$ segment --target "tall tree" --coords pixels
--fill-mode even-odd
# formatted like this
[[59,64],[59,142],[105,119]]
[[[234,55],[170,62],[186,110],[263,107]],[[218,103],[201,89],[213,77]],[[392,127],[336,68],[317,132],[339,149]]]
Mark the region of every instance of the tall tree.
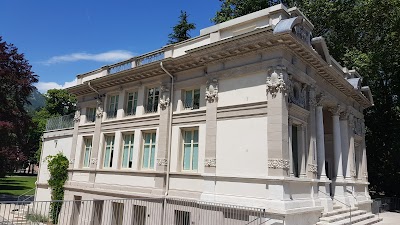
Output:
[[31,67],[27,61],[14,45],[6,43],[0,35],[0,141],[0,178],[13,169],[20,163],[27,159],[27,156],[31,150],[30,146],[31,140],[27,131],[33,125],[30,117],[25,110],[24,106],[29,103],[28,98],[34,89],[33,83],[37,82],[37,76],[31,71]]
[[190,34],[188,33],[192,30],[196,28],[194,23],[189,23],[188,20],[188,13],[187,15],[186,11],[181,11],[179,18],[178,24],[173,27],[173,32],[168,36],[169,38],[169,44],[177,43],[191,38]]
[[[290,6],[297,5],[315,26],[313,32],[314,36],[325,36],[331,55],[341,63],[349,68],[356,68],[364,78],[364,84],[370,86],[374,97],[375,106],[365,110],[365,120],[367,128],[366,138],[370,189],[377,192],[393,196],[400,196],[400,175],[399,171],[400,153],[400,46],[400,1],[396,0],[298,0],[289,1],[283,1]],[[270,6],[271,2],[255,0],[220,0],[222,4],[212,21],[218,23],[250,13]]]

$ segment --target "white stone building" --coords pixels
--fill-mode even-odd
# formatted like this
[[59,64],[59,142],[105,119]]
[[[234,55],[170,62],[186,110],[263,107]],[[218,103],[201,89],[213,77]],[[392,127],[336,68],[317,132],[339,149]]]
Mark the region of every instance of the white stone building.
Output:
[[[374,105],[369,87],[363,87],[361,75],[340,65],[330,55],[323,37],[312,37],[313,24],[297,9],[278,5],[203,29],[198,36],[183,42],[166,46],[159,50],[77,76],[79,84],[66,90],[77,96],[79,109],[70,128],[50,130],[45,133],[42,159],[61,150],[70,160],[69,179],[65,186],[65,200],[106,198],[169,197],[256,207],[284,216],[285,224],[314,224],[320,221],[321,213],[325,215],[347,205],[370,212],[371,201],[368,191],[368,179],[363,110]],[[36,200],[50,200],[47,168],[43,162],[37,184]]]

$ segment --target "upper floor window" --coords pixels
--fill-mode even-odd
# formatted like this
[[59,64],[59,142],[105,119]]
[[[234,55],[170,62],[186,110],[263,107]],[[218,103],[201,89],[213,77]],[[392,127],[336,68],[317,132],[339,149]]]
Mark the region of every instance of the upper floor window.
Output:
[[96,118],[96,108],[86,108],[86,122],[94,122]]
[[90,167],[90,160],[92,148],[92,138],[90,137],[85,137],[84,140],[84,144],[83,161],[83,167]]
[[115,136],[113,135],[106,135],[105,138],[105,145],[103,161],[103,166],[104,168],[108,168],[112,167],[113,155],[115,140]]
[[199,109],[200,101],[200,89],[194,89],[190,90],[185,90],[184,93],[184,108],[187,109]]
[[136,113],[137,102],[138,94],[137,92],[128,92],[127,95],[127,99],[125,112],[127,116],[131,115],[135,115]]
[[128,134],[124,134],[123,137],[123,143],[122,162],[122,168],[132,168],[133,160],[134,142],[134,134],[132,133]]
[[148,113],[153,112],[157,112],[159,99],[159,87],[154,87],[156,88],[149,88],[147,93],[146,112]]
[[184,130],[183,133],[183,158],[182,169],[185,171],[197,171],[198,167],[198,129],[192,129],[190,130]]
[[115,118],[117,116],[118,104],[119,95],[112,95],[110,96],[109,96],[108,100],[107,117],[108,118]]
[[143,140],[144,138],[143,145],[143,151],[142,168],[147,169],[153,169],[154,167],[155,156],[156,138],[156,132],[145,132],[147,133],[143,133]]

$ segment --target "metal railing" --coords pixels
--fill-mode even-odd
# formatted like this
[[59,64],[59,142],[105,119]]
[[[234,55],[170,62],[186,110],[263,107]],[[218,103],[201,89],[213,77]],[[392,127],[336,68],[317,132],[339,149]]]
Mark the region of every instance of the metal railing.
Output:
[[165,58],[165,55],[163,50],[157,50],[152,52],[136,57],[108,66],[104,67],[107,69],[107,73],[108,75],[116,73],[130,69],[135,67],[140,66],[154,62],[159,61]]
[[373,199],[373,201],[376,205],[377,208],[378,206],[378,212],[395,211],[399,211],[400,209],[400,198],[396,197],[383,197],[381,198],[377,198]]
[[36,189],[37,188],[33,188],[23,193],[17,197],[17,201],[20,202],[30,201],[34,199],[34,195],[27,195],[29,194],[27,193],[32,193],[34,194]]
[[349,208],[349,223],[352,224],[352,206],[337,199],[330,195],[319,190],[319,192],[325,195],[330,197],[333,200],[331,201],[336,201],[340,203]]
[[55,130],[61,129],[70,128],[74,126],[74,120],[73,122],[74,116],[72,113],[71,115],[67,115],[58,117],[51,118],[47,120],[46,127],[46,131]]
[[278,214],[268,213],[264,209],[198,201],[180,199],[150,198],[138,198],[134,199],[118,199],[96,200],[54,201],[38,201],[27,204],[18,204],[18,202],[0,202],[0,224],[58,224],[63,225],[88,224],[92,225],[111,224],[120,225],[124,224],[145,225],[161,225],[168,224],[189,225],[193,224],[206,225],[218,225],[222,224],[243,225],[257,225],[276,222],[283,223],[283,216]]

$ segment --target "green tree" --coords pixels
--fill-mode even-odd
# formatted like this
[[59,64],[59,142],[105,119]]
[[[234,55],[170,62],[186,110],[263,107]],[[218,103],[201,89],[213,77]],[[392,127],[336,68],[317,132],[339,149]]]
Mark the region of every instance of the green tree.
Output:
[[28,62],[15,46],[2,41],[2,37],[0,35],[0,177],[2,177],[26,161],[29,155],[32,150],[31,145],[32,140],[26,131],[33,126],[31,119],[25,109],[25,105],[29,103],[28,98],[35,88],[33,84],[37,82],[37,76],[31,71],[31,67]]
[[188,20],[188,16],[186,12],[185,11],[181,11],[180,14],[178,24],[173,27],[173,32],[168,36],[169,38],[169,44],[177,43],[191,38],[190,34],[188,33],[192,30],[196,28],[194,23],[189,23]]
[[[400,175],[399,171],[400,153],[400,56],[400,1],[393,0],[294,0],[292,1],[282,1],[290,6],[297,5],[315,26],[313,32],[314,36],[323,36],[327,41],[330,54],[344,66],[357,69],[364,78],[364,85],[370,86],[374,99],[375,106],[365,110],[365,120],[367,128],[366,138],[370,189],[377,192],[393,196],[400,196]],[[221,0],[221,8],[216,14],[212,21],[218,23],[250,13],[270,6],[271,2],[252,0]]]

